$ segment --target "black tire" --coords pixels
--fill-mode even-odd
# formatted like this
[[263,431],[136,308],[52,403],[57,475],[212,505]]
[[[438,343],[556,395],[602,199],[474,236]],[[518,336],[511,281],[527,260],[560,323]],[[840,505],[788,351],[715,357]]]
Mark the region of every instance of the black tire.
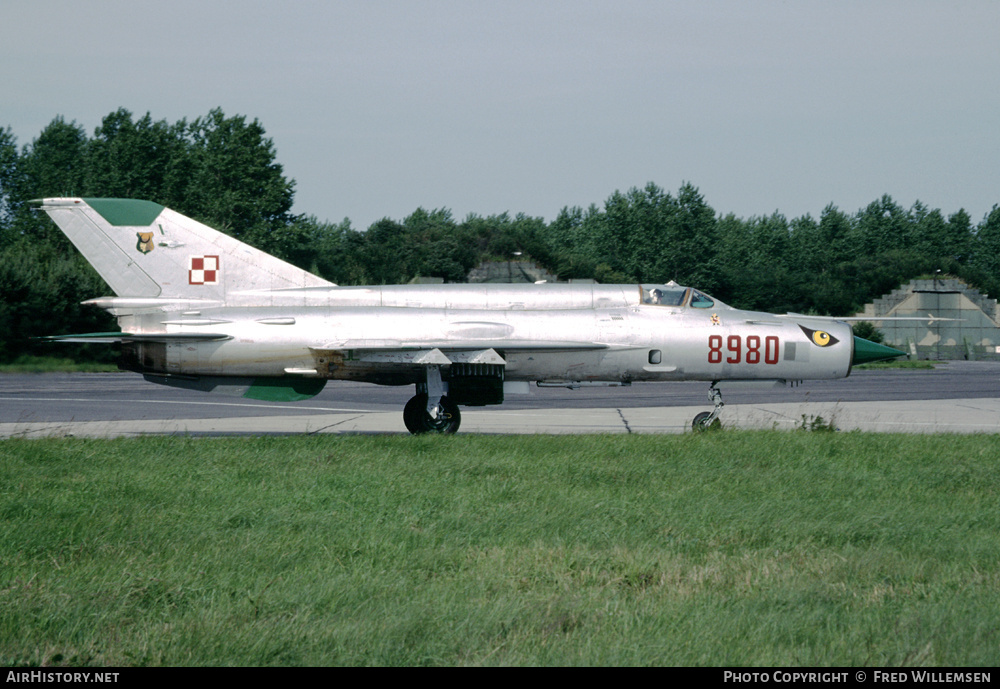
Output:
[[706,425],[706,420],[712,416],[712,412],[706,412],[699,412],[694,418],[692,425],[693,430],[695,431],[716,430],[721,428],[721,421],[717,418],[712,421],[710,425]]
[[426,409],[427,395],[416,395],[409,400],[405,406],[403,412],[404,425],[411,434],[418,434],[426,432],[424,421],[426,414]]
[[426,408],[428,398],[426,394],[421,394],[415,396],[408,401],[404,408],[403,414],[404,424],[409,432],[413,434],[432,433],[455,434],[461,424],[461,416],[458,406],[446,397],[442,397],[440,402],[444,412],[441,419],[435,419],[431,417]]

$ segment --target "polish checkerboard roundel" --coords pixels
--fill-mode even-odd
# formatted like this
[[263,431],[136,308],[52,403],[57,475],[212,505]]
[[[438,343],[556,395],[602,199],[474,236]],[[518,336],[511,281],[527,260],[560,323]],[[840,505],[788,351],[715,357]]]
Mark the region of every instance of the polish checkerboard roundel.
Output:
[[219,280],[220,265],[219,256],[215,255],[207,255],[205,256],[191,256],[189,260],[189,284],[194,285],[213,285],[218,284]]

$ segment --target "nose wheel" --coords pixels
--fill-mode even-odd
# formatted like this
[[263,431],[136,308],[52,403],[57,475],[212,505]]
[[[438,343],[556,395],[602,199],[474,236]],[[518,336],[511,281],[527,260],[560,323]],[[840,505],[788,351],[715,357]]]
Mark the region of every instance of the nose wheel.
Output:
[[716,387],[717,383],[713,381],[708,394],[709,401],[714,404],[714,409],[710,412],[701,412],[695,416],[692,425],[693,431],[700,431],[721,429],[721,422],[718,418],[724,403],[722,399],[721,391]]

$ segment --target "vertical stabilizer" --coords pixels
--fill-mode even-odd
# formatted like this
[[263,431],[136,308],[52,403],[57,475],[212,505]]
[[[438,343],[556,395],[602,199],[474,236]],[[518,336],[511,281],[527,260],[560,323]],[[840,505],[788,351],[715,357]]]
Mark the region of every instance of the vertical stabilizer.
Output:
[[79,249],[119,297],[181,297],[225,300],[227,293],[248,290],[266,290],[326,286],[331,283],[154,202],[125,199],[70,198],[48,198],[40,201],[40,206]]

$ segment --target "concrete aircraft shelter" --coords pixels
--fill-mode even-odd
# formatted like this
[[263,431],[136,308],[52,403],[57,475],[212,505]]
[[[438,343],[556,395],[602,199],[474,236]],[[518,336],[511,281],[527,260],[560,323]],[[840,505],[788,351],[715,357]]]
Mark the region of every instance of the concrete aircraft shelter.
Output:
[[[915,280],[866,306],[857,316],[868,318],[885,336],[885,344],[896,347],[910,354],[911,358],[926,360],[975,360],[1000,359],[1000,313],[998,302],[956,278]],[[881,318],[910,316],[949,320],[909,321],[879,320]]]

